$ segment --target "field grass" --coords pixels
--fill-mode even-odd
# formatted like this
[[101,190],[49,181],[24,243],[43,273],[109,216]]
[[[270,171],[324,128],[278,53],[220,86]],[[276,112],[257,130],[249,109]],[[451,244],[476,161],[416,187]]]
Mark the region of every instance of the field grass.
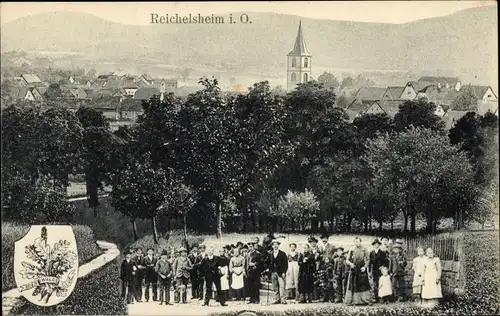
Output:
[[[2,223],[2,291],[4,291],[15,287],[14,272],[14,250],[15,242],[25,236],[28,232],[30,228],[29,226],[10,224],[12,223]],[[80,265],[87,262],[103,253],[96,243],[92,231],[88,226],[76,225],[73,228],[77,245],[79,260]]]
[[79,279],[73,292],[65,301],[57,305],[49,307],[43,307],[35,305],[23,298],[14,306],[10,312],[11,315],[127,315],[127,308],[126,301],[120,297],[121,291],[121,282],[119,278],[121,261],[119,256],[117,259],[84,277]]

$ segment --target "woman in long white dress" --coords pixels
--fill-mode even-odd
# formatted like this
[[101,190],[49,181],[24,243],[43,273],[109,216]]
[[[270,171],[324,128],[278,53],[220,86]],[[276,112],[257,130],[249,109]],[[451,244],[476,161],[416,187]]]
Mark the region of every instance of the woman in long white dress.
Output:
[[426,248],[426,254],[427,258],[424,260],[423,267],[423,283],[422,288],[421,297],[425,302],[426,305],[433,306],[437,304],[440,298],[442,298],[441,277],[442,269],[440,259],[434,256],[432,248]]
[[288,298],[293,299],[299,300],[298,284],[299,280],[299,254],[296,250],[297,246],[295,243],[290,243],[290,251],[288,255],[288,268],[286,274],[286,287],[288,294]]
[[244,277],[245,273],[244,269],[245,259],[240,253],[239,248],[234,248],[234,256],[230,259],[229,266],[229,272],[231,275],[232,281],[230,285],[231,289],[234,290],[234,294],[236,300],[245,300],[243,291],[244,285]]

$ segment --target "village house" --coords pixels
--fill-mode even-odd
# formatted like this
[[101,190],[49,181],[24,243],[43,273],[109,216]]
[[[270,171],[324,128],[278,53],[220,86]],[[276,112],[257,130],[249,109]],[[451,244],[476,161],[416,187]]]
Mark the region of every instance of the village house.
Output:
[[438,89],[452,89],[456,91],[459,91],[461,87],[461,83],[459,78],[457,77],[439,77],[429,76],[425,76],[420,78],[418,81],[421,82],[427,82],[432,83],[432,84],[437,86]]
[[413,100],[421,97],[425,97],[427,88],[428,88],[435,85],[434,84],[429,82],[419,81],[409,81],[405,86],[400,96],[400,100]]
[[70,88],[63,92],[63,98],[71,100],[86,100],[87,98],[87,93],[81,88]]
[[350,103],[360,103],[374,101],[381,101],[387,88],[377,87],[364,87],[359,89],[357,93],[356,93],[352,102]]
[[384,93],[383,94],[382,100],[392,101],[396,100],[400,100],[402,94],[405,88],[404,86],[388,86]]
[[37,88],[33,87],[15,87],[12,92],[12,99],[16,100],[25,101],[42,101],[44,100],[43,96]]
[[491,86],[476,85],[467,85],[463,85],[459,92],[460,94],[465,93],[471,93],[476,96],[477,100],[477,107],[476,112],[481,115],[483,115],[488,112],[496,113],[498,106],[498,99]]

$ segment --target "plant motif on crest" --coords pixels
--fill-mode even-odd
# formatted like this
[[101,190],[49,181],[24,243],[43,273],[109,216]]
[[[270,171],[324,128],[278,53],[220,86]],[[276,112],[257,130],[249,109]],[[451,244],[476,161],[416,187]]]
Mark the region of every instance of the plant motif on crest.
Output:
[[[54,293],[59,297],[65,296],[69,293],[67,288],[71,285],[77,271],[73,268],[77,259],[77,254],[69,248],[70,244],[67,240],[60,240],[54,244],[52,248],[47,242],[47,230],[45,226],[42,228],[40,238],[35,238],[34,243],[25,247],[25,256],[33,262],[22,261],[21,264],[24,269],[19,272],[23,279],[33,279],[34,281],[20,287],[21,292],[22,291],[34,288],[32,295],[36,296],[40,295],[40,302],[44,299],[46,304]],[[67,278],[63,282],[62,276],[69,271]]]

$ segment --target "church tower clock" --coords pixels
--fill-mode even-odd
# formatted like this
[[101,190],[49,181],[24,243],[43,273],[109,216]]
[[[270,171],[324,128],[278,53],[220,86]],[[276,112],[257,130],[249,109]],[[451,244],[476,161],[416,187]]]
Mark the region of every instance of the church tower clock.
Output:
[[311,80],[311,62],[312,56],[309,52],[306,45],[302,31],[301,22],[299,22],[299,26],[297,35],[293,49],[287,56],[287,91],[294,90],[298,83],[303,83],[307,82]]

